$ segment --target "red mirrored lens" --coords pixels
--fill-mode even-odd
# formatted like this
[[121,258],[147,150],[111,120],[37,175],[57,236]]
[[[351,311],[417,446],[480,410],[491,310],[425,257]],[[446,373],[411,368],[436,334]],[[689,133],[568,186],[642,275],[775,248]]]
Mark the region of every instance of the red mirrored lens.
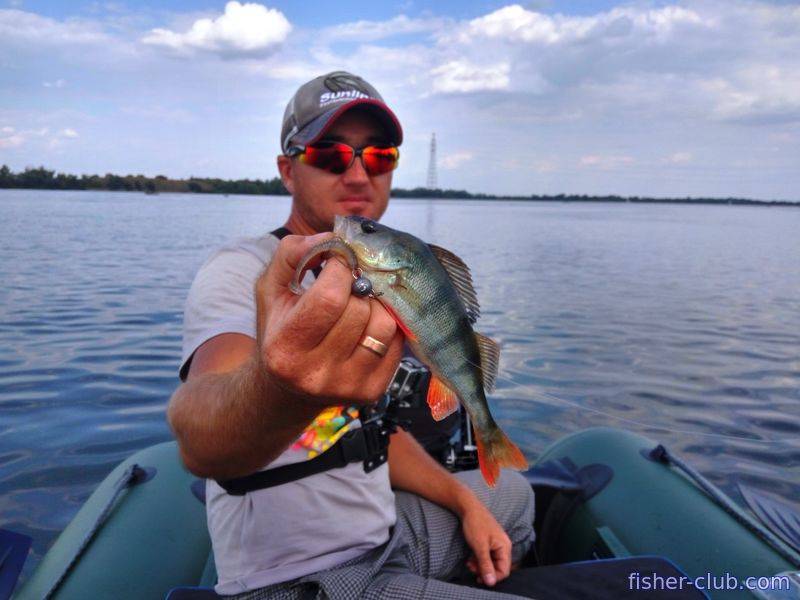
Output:
[[[323,142],[306,147],[304,153],[300,155],[300,160],[305,164],[336,174],[343,174],[352,163],[355,150],[346,144],[335,142]],[[396,168],[399,158],[398,148],[393,146],[389,147],[367,146],[360,151],[364,168],[368,175],[374,176],[386,173]]]
[[348,168],[352,160],[354,151],[351,147],[344,144],[336,143],[321,143],[306,147],[304,154],[301,155],[300,160],[305,164],[328,171],[335,174],[341,174]]
[[362,154],[363,163],[367,173],[374,176],[392,171],[398,165],[399,153],[397,147],[382,147],[368,146],[363,149]]

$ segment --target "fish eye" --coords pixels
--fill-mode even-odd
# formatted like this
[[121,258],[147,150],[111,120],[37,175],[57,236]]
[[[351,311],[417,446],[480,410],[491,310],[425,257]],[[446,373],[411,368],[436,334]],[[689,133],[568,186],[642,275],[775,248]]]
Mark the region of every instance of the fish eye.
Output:
[[377,231],[376,223],[371,220],[366,219],[361,222],[361,228],[363,232],[368,234]]

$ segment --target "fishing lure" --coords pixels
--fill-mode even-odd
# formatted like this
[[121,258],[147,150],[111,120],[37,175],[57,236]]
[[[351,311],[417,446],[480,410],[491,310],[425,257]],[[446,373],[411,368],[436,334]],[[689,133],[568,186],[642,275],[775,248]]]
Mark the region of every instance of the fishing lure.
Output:
[[344,259],[347,267],[351,270],[354,281],[351,287],[352,292],[357,296],[375,298],[382,294],[374,292],[371,280],[363,275],[355,253],[348,243],[337,236],[314,246],[303,256],[296,270],[295,275],[290,285],[291,291],[299,296],[304,292],[300,282],[309,262],[320,254],[334,255]]

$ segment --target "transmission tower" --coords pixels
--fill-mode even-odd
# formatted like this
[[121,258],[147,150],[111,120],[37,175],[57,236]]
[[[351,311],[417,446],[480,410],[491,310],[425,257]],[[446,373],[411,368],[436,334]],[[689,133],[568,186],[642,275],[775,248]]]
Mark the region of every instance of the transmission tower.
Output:
[[427,177],[427,183],[426,187],[429,189],[438,189],[436,158],[436,142],[435,133],[433,133],[431,138],[428,170]]

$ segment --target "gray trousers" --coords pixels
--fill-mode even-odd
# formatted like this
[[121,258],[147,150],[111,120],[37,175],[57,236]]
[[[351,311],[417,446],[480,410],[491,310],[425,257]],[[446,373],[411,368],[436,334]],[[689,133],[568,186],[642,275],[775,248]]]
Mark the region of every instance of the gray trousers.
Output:
[[[269,586],[233,597],[237,600],[314,600],[391,599],[403,600],[430,599],[502,600],[521,597],[448,583],[449,579],[461,572],[471,551],[464,540],[459,519],[452,513],[414,494],[396,492],[397,523],[388,542],[364,555],[327,570],[292,581]],[[503,470],[495,489],[487,488],[478,470],[459,473],[455,475],[471,488],[504,528],[512,542],[512,563],[518,562],[528,550],[533,540],[534,499],[532,490],[525,478],[515,472]]]

